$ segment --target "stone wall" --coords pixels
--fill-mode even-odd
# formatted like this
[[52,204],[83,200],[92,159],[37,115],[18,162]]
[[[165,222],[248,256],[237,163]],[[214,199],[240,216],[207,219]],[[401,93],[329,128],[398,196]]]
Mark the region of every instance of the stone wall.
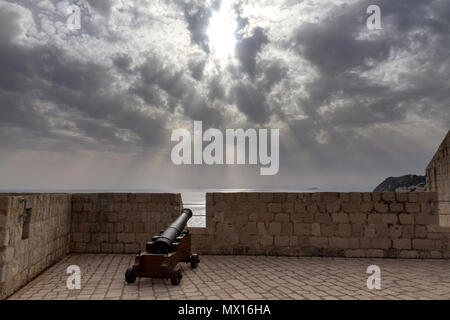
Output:
[[204,254],[237,254],[260,255],[367,257],[412,258],[450,258],[450,228],[439,228],[435,205],[436,193],[422,193],[213,193],[207,194],[206,210],[207,214],[206,229],[192,229],[194,250]]
[[145,244],[156,234],[171,223],[175,216],[179,214],[182,203],[180,194],[148,194],[110,193],[108,194],[73,194],[72,199],[72,232],[71,251],[81,253],[134,253],[140,250],[145,250]]
[[[54,264],[68,253],[69,245],[71,196],[67,194],[46,194],[12,195],[2,194],[0,198],[0,299],[7,297],[47,268]],[[19,217],[24,211],[24,203],[19,200],[23,197],[27,200],[26,205],[27,218]]]
[[438,196],[438,212],[440,215],[440,225],[450,227],[450,150],[450,130],[439,147],[426,169],[427,187],[429,191],[436,192]]

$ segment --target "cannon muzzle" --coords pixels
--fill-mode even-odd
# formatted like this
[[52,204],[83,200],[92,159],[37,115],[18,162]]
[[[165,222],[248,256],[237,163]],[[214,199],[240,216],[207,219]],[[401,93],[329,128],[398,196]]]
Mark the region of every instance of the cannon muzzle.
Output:
[[158,254],[170,252],[169,251],[172,244],[175,240],[183,231],[186,226],[188,221],[192,216],[193,214],[191,210],[186,208],[182,210],[181,215],[163,232],[153,244],[151,249],[152,253],[156,253]]

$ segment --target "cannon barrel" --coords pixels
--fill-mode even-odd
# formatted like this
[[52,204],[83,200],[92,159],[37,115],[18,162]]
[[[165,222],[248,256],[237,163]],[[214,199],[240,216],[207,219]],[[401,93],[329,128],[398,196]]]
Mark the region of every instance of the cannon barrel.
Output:
[[164,231],[152,245],[152,253],[166,253],[170,250],[171,245],[175,240],[183,231],[188,221],[192,216],[193,214],[191,210],[186,208],[182,210],[181,215]]

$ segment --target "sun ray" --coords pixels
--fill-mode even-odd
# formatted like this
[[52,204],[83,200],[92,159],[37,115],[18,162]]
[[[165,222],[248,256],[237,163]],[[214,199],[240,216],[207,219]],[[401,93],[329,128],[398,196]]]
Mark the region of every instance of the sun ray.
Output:
[[237,24],[234,9],[231,1],[227,0],[223,0],[221,5],[219,11],[215,11],[210,19],[210,21],[207,33],[209,38],[210,46],[211,50],[216,58],[223,59],[232,58],[234,55],[236,40],[235,33],[237,28]]

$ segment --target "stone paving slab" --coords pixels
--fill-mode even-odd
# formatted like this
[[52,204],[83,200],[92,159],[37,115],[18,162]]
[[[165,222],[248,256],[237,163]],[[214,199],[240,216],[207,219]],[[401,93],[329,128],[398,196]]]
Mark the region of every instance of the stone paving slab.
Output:
[[[248,256],[202,256],[198,269],[191,269],[187,264],[181,264],[184,276],[179,286],[172,286],[169,280],[143,278],[132,284],[126,284],[124,280],[125,269],[133,263],[134,255],[106,254],[71,254],[49,269],[13,295],[10,299],[141,299],[286,299],[406,299],[450,299],[450,260],[361,259]],[[81,269],[81,290],[68,290],[66,284],[68,276],[66,270],[69,265],[78,265]],[[368,290],[366,283],[369,276],[366,272],[368,265],[378,265],[381,269],[381,290]]]

